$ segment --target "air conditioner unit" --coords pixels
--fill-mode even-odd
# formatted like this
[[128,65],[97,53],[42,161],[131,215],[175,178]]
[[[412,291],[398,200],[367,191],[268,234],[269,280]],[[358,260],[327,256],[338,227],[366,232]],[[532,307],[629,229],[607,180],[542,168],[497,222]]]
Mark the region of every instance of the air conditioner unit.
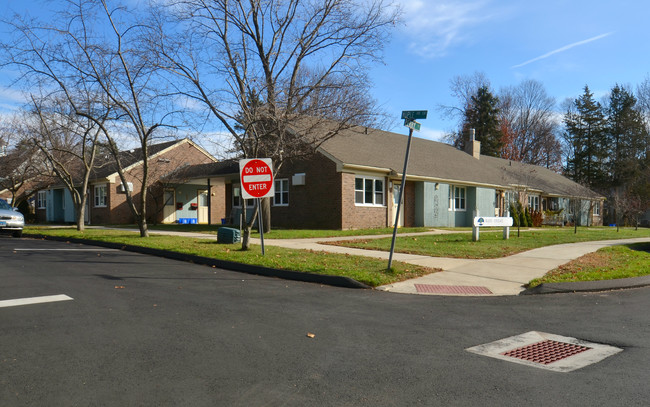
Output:
[[297,173],[292,176],[292,185],[296,186],[301,185],[305,185],[306,174],[304,173]]
[[[126,191],[123,183],[118,186],[118,192],[123,193],[127,192]],[[131,192],[133,191],[133,185],[131,182],[127,182],[128,191]]]

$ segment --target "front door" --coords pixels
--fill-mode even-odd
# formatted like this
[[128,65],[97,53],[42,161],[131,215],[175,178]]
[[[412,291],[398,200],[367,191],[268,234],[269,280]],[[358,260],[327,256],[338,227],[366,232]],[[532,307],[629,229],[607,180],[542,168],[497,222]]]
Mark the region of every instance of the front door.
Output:
[[208,202],[208,190],[198,190],[198,194],[197,198],[198,204],[198,223],[208,224],[208,209],[209,211]]
[[401,186],[401,184],[394,183],[392,188],[391,213],[391,219],[390,221],[391,227],[395,227],[395,217],[397,213],[398,207],[400,207],[399,212],[399,217],[397,225],[398,227],[402,227],[404,224],[404,207],[403,203],[404,197],[402,197],[402,206],[398,205]]
[[163,222],[164,223],[174,223],[176,220],[175,195],[174,189],[166,189],[164,192]]

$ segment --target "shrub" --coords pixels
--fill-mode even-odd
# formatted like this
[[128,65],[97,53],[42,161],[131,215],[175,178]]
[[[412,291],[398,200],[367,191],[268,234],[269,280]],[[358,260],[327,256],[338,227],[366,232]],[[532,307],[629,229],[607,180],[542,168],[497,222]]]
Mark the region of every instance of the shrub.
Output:
[[516,205],[512,202],[509,207],[510,215],[513,219],[513,225],[514,227],[518,227],[520,221],[519,212]]
[[543,216],[541,212],[533,210],[530,215],[531,217],[532,226],[535,227],[539,227],[542,225],[543,221]]
[[531,212],[528,207],[525,209],[526,225],[528,227],[529,227],[533,226]]

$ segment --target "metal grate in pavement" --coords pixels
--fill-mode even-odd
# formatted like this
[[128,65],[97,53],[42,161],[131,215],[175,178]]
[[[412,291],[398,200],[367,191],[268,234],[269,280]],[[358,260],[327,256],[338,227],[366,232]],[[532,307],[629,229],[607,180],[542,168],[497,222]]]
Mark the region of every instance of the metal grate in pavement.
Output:
[[560,342],[551,340],[546,340],[504,352],[503,351],[502,355],[516,358],[532,362],[546,365],[566,358],[591,349],[591,348],[564,342]]
[[486,295],[493,294],[488,288],[480,286],[459,286],[441,285],[419,284],[415,284],[416,291],[419,293],[444,294],[458,294],[481,295]]
[[466,350],[473,353],[507,361],[558,372],[568,372],[594,364],[622,351],[622,349],[603,344],[593,343],[569,337],[560,336],[542,332],[533,331],[489,343],[468,348]]

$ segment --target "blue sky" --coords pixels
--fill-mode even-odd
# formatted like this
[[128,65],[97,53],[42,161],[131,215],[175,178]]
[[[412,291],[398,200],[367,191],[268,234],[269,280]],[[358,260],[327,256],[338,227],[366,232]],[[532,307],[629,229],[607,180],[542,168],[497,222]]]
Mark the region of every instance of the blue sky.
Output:
[[[650,11],[650,2],[643,0],[546,0],[542,1],[508,0],[400,0],[405,24],[397,29],[385,53],[385,64],[372,69],[371,78],[375,84],[373,94],[386,111],[395,118],[393,131],[407,133],[399,118],[402,110],[429,110],[429,117],[422,122],[420,137],[436,139],[444,132],[452,129],[455,123],[444,119],[438,109],[438,105],[451,105],[455,103],[450,95],[449,80],[458,75],[470,75],[477,71],[485,73],[494,90],[514,85],[525,79],[539,80],[559,104],[567,98],[579,96],[587,84],[598,98],[605,96],[614,84],[628,84],[634,87],[650,75],[650,26],[647,21]],[[0,67],[0,110],[14,104],[20,98],[16,92],[3,87],[10,73]],[[41,1],[0,0],[0,10],[34,11]]]
[[396,32],[386,52],[386,65],[372,70],[375,83],[375,96],[388,112],[396,117],[394,132],[408,132],[399,119],[401,110],[429,110],[429,117],[422,121],[422,131],[418,136],[436,139],[443,132],[453,128],[455,122],[443,120],[436,106],[454,104],[449,88],[450,80],[457,75],[470,75],[477,71],[484,72],[495,90],[517,84],[526,78],[540,81],[559,104],[567,98],[577,98],[587,84],[597,98],[604,97],[616,83],[630,85],[634,88],[650,75],[650,2],[643,0],[571,0],[520,1],[516,0],[401,0],[405,25]]

